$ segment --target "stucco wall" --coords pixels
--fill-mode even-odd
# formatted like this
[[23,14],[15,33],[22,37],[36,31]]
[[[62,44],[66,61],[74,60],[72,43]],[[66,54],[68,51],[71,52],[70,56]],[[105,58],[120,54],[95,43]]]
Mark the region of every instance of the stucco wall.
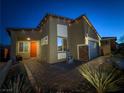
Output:
[[[85,41],[86,44],[88,44],[89,40],[93,39],[93,42],[95,40],[96,42],[98,42],[99,47],[98,47],[98,54],[101,55],[101,43],[100,40],[101,40],[101,38],[98,33],[96,32],[96,29],[91,25],[92,24],[86,21],[86,19],[83,17],[83,19],[84,20],[83,23],[84,25],[83,27],[85,31],[86,36],[88,36],[87,40]],[[92,38],[90,39],[90,38]]]
[[40,51],[39,53],[40,49],[40,41],[37,40],[40,40],[41,36],[41,32],[39,31],[31,30],[33,29],[28,30],[24,29],[26,30],[20,29],[18,30],[12,30],[10,31],[11,39],[11,58],[14,59],[15,59],[16,55],[19,54],[23,55],[24,58],[26,58],[30,57],[29,53],[18,53],[17,46],[18,48],[17,42],[20,41],[26,41],[28,36],[29,38],[30,36],[31,41],[37,41],[38,45],[37,43],[38,46],[37,47],[38,53],[37,51],[38,55],[37,53],[38,56],[36,57],[40,58]]
[[77,22],[75,22],[70,25],[68,31],[69,29],[68,33],[68,37],[69,49],[72,54],[72,57],[73,55],[74,59],[77,59],[77,44],[84,44],[85,42],[85,33],[83,20]]
[[88,32],[88,36],[95,39],[99,40],[98,35],[95,29],[93,29],[95,28],[91,26],[93,25],[89,25],[88,22],[84,19],[83,18],[84,29],[87,34]]
[[110,44],[102,46],[103,55],[107,55],[112,53],[111,52]]
[[41,38],[42,39],[46,36],[48,36],[48,44],[44,45],[41,45],[42,44],[40,43],[41,51],[40,49],[41,54],[40,57],[42,62],[49,62],[49,33],[48,35],[49,31],[49,19],[42,27],[42,31],[40,35],[41,35],[41,37],[40,41],[41,43]]
[[52,63],[58,62],[61,60],[58,60],[57,55],[58,57],[57,46],[57,24],[67,25],[64,21],[64,20],[57,18],[50,17],[50,21],[49,24],[50,22],[49,27],[49,62]]
[[101,44],[102,55],[106,55],[111,54],[111,40],[103,40],[102,39]]
[[16,56],[16,40],[17,42],[16,34],[13,32],[11,32],[11,54],[10,52],[11,56],[11,59],[15,60]]

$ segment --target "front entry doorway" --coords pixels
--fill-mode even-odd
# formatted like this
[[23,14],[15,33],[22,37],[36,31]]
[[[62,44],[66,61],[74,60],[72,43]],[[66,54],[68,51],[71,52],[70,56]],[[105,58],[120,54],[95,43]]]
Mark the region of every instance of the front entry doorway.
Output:
[[31,41],[30,46],[30,57],[36,57],[37,55],[37,42],[33,41]]

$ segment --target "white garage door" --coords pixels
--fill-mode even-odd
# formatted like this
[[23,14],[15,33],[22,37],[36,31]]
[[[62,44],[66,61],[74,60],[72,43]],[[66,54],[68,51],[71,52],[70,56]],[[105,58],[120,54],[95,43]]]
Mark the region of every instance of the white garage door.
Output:
[[88,46],[89,44],[89,59],[92,59],[98,56],[98,50],[99,46],[98,48],[98,43],[93,41],[89,41]]

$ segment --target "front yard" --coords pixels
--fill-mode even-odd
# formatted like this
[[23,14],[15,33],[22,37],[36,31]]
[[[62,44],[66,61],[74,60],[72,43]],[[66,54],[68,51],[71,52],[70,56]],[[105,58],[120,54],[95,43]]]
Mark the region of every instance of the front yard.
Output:
[[[88,68],[84,68],[83,75],[86,70],[86,75],[88,71],[88,73],[91,72],[93,73],[89,73],[96,78],[95,79],[96,79],[94,83],[97,84],[96,82],[100,82],[99,81],[97,78],[101,77],[100,75],[103,75],[100,73],[106,74],[105,70],[106,71],[108,72],[108,71],[112,66],[113,64],[114,68],[115,68],[119,69],[119,73],[121,70],[124,76],[124,74],[123,69],[116,64],[117,63],[124,63],[123,58],[122,56],[121,58],[118,56],[103,56],[95,59],[86,63],[81,62],[77,61],[73,63],[69,64],[63,62],[61,63],[52,64],[42,63],[38,60],[33,58],[31,59],[26,60],[11,67],[11,69],[8,74],[5,82],[2,87],[3,88],[9,87],[6,85],[8,84],[13,89],[12,85],[13,86],[18,90],[19,89],[22,91],[21,93],[23,93],[24,91],[29,91],[28,92],[25,93],[98,93],[93,85],[93,84],[83,77],[82,72],[79,71],[79,69],[85,65],[90,65],[92,69],[93,68],[97,68],[102,67],[104,66],[105,71],[103,72],[101,72],[96,74],[95,70],[93,69],[89,70],[86,69],[90,69]],[[121,91],[116,91],[118,92],[117,93],[123,93],[123,85],[121,85]],[[108,76],[104,76],[106,77],[104,79],[105,79],[112,73],[108,73]],[[19,85],[19,88],[15,86],[16,84]],[[11,84],[13,82],[15,85]],[[104,78],[100,78],[100,80]],[[23,91],[21,90],[21,89],[25,90]],[[117,92],[111,92],[114,93],[116,93]],[[5,93],[7,92],[2,92]],[[102,93],[104,92],[99,92]],[[97,72],[99,72],[98,70]],[[113,73],[112,75],[114,75]],[[30,91],[28,90],[32,90]],[[12,91],[11,93],[13,93]],[[119,78],[119,75],[118,76]]]
[[[31,74],[32,72],[32,76],[34,79],[33,83],[34,81],[35,83],[33,85],[37,86],[38,89],[43,90],[45,91],[43,92],[54,91],[65,91],[74,92],[91,93],[96,93],[96,91],[94,87],[88,82],[87,81],[81,74],[78,69],[81,68],[79,67],[83,65],[86,63],[80,62],[75,62],[71,64],[63,63],[50,64],[42,63],[39,61],[35,59],[31,59],[23,62],[26,66],[30,72]],[[88,64],[95,68],[100,66],[105,65],[106,67],[106,69],[108,69],[110,68],[111,60],[112,57],[108,56],[104,56],[95,59],[85,64]]]
[[26,73],[26,71],[22,63],[17,63],[19,64],[12,65],[8,73],[8,74],[5,79],[4,82],[0,88],[0,93],[35,93],[33,88],[30,83]]

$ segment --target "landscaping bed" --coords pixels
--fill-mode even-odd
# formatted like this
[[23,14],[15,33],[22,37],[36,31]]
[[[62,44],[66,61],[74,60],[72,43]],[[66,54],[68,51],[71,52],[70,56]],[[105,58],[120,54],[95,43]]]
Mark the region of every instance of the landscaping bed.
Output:
[[[110,75],[111,73],[111,76],[115,76],[117,77],[114,77],[113,81],[117,79],[116,78],[120,77],[121,75],[117,73],[118,75],[115,74],[108,71],[113,67],[113,66],[112,62],[109,62],[111,57],[110,56],[108,57],[100,57],[91,61],[85,64],[89,64],[93,69],[86,68],[82,70],[78,70],[81,69],[79,68],[85,65],[84,63],[78,64],[77,65],[73,64],[66,64],[62,63],[56,64],[48,64],[39,62],[36,60],[27,60],[22,63],[18,63],[12,66],[9,72],[3,85],[0,90],[0,93],[93,93],[97,93],[98,89],[95,89],[94,85],[89,82],[86,77],[84,77],[82,73],[85,73],[86,75],[90,75],[94,77],[94,83],[98,84],[99,80],[104,79]],[[24,67],[25,64],[32,74],[33,78],[35,79],[36,85],[37,86],[32,86],[28,78],[28,77],[27,73]],[[123,93],[124,89],[123,90],[123,84],[121,85],[120,83],[119,87],[122,87],[121,89],[116,92],[104,92],[105,93]],[[102,70],[102,69],[94,69],[98,67],[105,67],[103,71]],[[119,69],[116,70],[118,70],[117,72],[121,72],[123,76],[124,75],[123,71]],[[102,74],[100,73],[106,74],[104,77],[100,78]],[[15,92],[13,91],[17,91],[18,92]],[[103,92],[99,92],[102,93],[104,93]],[[114,68],[116,68],[115,66]],[[93,81],[92,79],[91,81]],[[102,80],[104,81],[106,80]],[[123,82],[122,80],[121,82]],[[88,73],[90,74],[87,74]]]
[[103,68],[107,70],[105,71],[108,71],[112,69],[114,69],[118,72],[115,72],[115,76],[117,73],[117,77],[115,77],[115,80],[121,77],[122,79],[118,81],[118,84],[116,84],[118,87],[119,88],[117,92],[107,92],[110,93],[123,93],[124,89],[124,56],[123,56],[119,54],[115,55],[114,55],[107,57],[106,58],[106,62],[105,62],[99,66],[101,67],[105,67]]
[[10,69],[4,82],[0,89],[0,93],[35,93],[35,92],[29,81],[24,67],[22,63],[17,63],[19,64],[12,65],[12,67]]

